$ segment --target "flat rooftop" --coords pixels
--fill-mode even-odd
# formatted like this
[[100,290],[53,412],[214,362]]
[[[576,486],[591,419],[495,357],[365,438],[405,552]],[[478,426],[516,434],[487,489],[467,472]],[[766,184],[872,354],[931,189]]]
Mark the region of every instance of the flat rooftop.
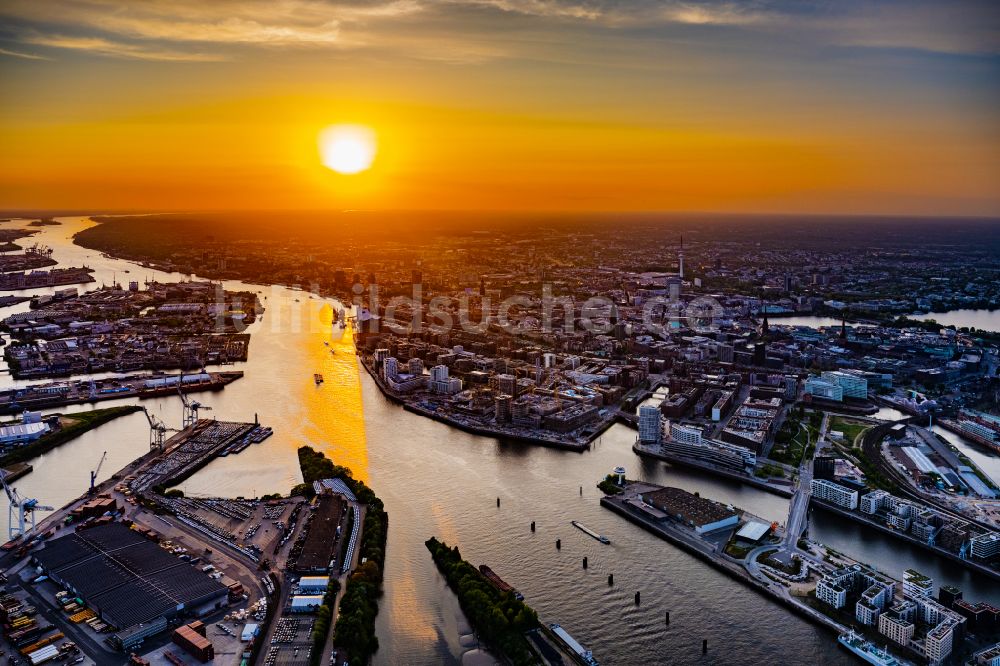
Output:
[[735,515],[734,511],[719,503],[697,496],[682,489],[673,487],[666,487],[659,490],[644,494],[643,500],[673,517],[678,517],[696,526],[701,526],[717,522]]
[[227,588],[191,565],[170,554],[138,533],[118,522],[81,531],[49,542],[34,557],[49,575],[71,588],[78,594],[109,623],[120,629],[143,623],[185,607],[194,607],[227,594]]

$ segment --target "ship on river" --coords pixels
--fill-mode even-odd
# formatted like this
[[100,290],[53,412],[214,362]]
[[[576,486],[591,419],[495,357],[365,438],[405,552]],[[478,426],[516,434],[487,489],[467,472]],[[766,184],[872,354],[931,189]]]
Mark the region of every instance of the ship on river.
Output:
[[570,523],[578,529],[604,544],[611,544],[610,539],[588,528],[580,522],[574,520]]
[[581,662],[587,666],[598,666],[598,663],[594,657],[592,651],[585,648],[558,624],[550,624],[549,628],[559,641],[575,655]]
[[854,631],[849,631],[838,636],[838,642],[862,660],[875,666],[913,666],[912,663],[898,658],[889,653],[886,649],[881,648],[870,642]]
[[503,593],[511,592],[519,602],[524,600],[524,596],[509,584],[503,580],[489,567],[485,565],[480,565],[479,570],[489,582]]

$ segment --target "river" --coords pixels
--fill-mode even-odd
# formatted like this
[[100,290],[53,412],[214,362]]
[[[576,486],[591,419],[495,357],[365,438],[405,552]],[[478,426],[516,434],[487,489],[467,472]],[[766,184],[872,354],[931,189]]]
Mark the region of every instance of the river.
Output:
[[[959,309],[948,312],[931,313],[920,315],[906,315],[911,319],[924,321],[933,320],[944,326],[966,327],[995,332],[1000,332],[1000,309]],[[807,326],[814,328],[840,326],[843,321],[834,317],[811,315],[797,315],[785,317],[771,316],[768,321],[772,325]],[[848,321],[849,326],[853,325]]]
[[[475,436],[413,414],[386,400],[357,362],[350,338],[333,336],[325,306],[337,306],[288,288],[227,283],[228,288],[260,290],[267,313],[253,325],[249,361],[238,365],[247,375],[221,392],[198,395],[219,419],[252,420],[255,413],[276,435],[238,455],[215,460],[181,486],[188,494],[246,496],[285,491],[300,480],[295,450],[305,443],[325,452],[337,463],[348,465],[382,497],[390,517],[385,586],[376,627],[381,646],[375,664],[458,664],[466,649],[460,641],[461,613],[422,543],[432,535],[459,546],[467,560],[487,564],[520,590],[544,621],[561,623],[604,664],[758,664],[779,658],[783,663],[852,664],[830,635],[702,563],[600,507],[595,483],[617,465],[625,465],[629,477],[682,487],[778,521],[786,519],[787,500],[741,485],[639,459],[631,450],[635,432],[616,424],[581,454]],[[15,484],[22,494],[58,507],[82,493],[103,450],[109,453],[100,477],[106,478],[148,447],[148,428],[143,414],[120,418],[34,461],[35,471]],[[936,582],[963,585],[971,598],[1000,601],[1000,586],[900,544],[879,533],[814,512],[812,535],[845,552],[878,563],[891,574],[912,565],[934,576]],[[71,235],[93,223],[83,218],[62,218],[63,226],[44,227],[34,240],[52,247],[60,264],[93,266],[98,284],[152,278],[165,281],[185,279],[109,258],[71,244]],[[180,399],[169,397],[145,402],[173,427],[181,425]],[[568,525],[574,518],[610,537],[612,545],[604,546]],[[26,304],[0,310],[2,316],[27,308]],[[312,373],[323,373],[327,381],[317,388]],[[701,655],[701,639],[709,639],[709,654]],[[642,591],[642,605],[633,604],[634,591]],[[607,587],[607,573],[614,573],[615,587]]]

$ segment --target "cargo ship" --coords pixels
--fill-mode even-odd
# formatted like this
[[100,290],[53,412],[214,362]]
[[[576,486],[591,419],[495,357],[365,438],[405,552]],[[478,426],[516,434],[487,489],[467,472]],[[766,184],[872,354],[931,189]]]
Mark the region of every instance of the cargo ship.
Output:
[[480,565],[479,569],[483,576],[495,587],[503,593],[511,592],[518,601],[523,601],[524,596],[509,584],[503,580],[489,567],[485,565]]
[[838,642],[843,646],[865,662],[878,666],[913,666],[911,662],[900,659],[890,654],[886,649],[880,648],[852,630],[838,636]]
[[578,529],[604,544],[611,544],[610,540],[606,537],[597,533],[583,525],[583,524],[575,520],[570,523]]
[[549,625],[549,628],[562,645],[572,652],[575,657],[588,666],[599,666],[591,651],[586,649],[559,625],[554,623]]
[[36,384],[0,391],[0,414],[19,414],[24,411],[40,410],[75,404],[84,404],[123,398],[136,398],[143,399],[176,395],[178,390],[187,393],[222,390],[229,384],[243,377],[243,371],[205,372],[185,375],[139,374],[97,379],[87,379]]

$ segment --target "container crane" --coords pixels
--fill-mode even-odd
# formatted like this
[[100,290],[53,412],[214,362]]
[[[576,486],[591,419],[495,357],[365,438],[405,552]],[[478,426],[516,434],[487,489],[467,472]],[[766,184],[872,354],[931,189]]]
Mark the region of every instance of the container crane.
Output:
[[186,395],[183,391],[180,384],[177,389],[183,404],[183,410],[182,427],[186,428],[195,424],[199,418],[199,410],[212,410],[211,406],[204,405],[198,401],[189,401]]
[[[34,531],[36,522],[35,515],[36,511],[53,511],[54,507],[40,505],[37,499],[21,498],[15,489],[8,485],[5,474],[0,473],[0,481],[9,501],[8,523],[9,527],[9,540],[13,540],[19,537],[28,535]],[[26,528],[29,522],[31,527]]]
[[92,496],[95,492],[95,487],[96,479],[106,459],[107,453],[108,452],[104,451],[100,459],[98,464],[94,470],[90,472],[90,485],[88,493]]
[[166,432],[171,431],[178,431],[174,428],[168,428],[165,423],[154,415],[144,406],[142,408],[146,416],[150,426],[150,449],[162,451],[166,440]]

